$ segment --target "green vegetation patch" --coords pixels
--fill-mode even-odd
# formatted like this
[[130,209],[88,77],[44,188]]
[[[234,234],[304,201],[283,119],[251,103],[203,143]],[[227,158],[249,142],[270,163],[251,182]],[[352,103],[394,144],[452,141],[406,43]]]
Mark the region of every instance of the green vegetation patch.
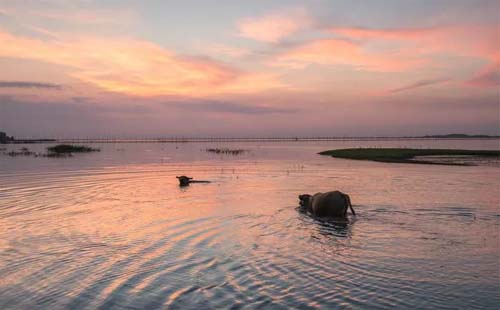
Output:
[[75,145],[60,144],[55,146],[49,147],[47,147],[48,152],[58,154],[79,153],[83,153],[100,151],[99,149],[95,149],[90,147]]
[[345,149],[331,150],[318,153],[338,158],[361,160],[368,160],[380,162],[397,163],[437,164],[456,165],[466,165],[461,163],[448,163],[419,160],[414,158],[418,156],[464,156],[487,157],[500,157],[500,151],[492,150],[465,150],[443,149],[420,149],[398,148],[354,148],[350,149]]

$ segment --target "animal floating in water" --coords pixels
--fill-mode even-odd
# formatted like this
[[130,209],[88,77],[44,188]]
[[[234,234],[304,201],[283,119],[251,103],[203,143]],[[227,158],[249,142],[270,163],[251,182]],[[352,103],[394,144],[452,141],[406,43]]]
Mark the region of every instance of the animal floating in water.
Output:
[[202,180],[193,180],[193,178],[192,177],[188,177],[183,175],[184,176],[176,176],[176,177],[179,181],[179,185],[182,186],[187,186],[191,183],[210,183],[210,181]]
[[299,196],[300,204],[301,208],[305,211],[310,212],[314,215],[320,217],[324,217],[347,218],[347,210],[349,207],[353,215],[356,215],[354,210],[351,204],[350,197],[346,194],[339,191],[331,191],[324,193],[317,193],[313,195],[305,194]]

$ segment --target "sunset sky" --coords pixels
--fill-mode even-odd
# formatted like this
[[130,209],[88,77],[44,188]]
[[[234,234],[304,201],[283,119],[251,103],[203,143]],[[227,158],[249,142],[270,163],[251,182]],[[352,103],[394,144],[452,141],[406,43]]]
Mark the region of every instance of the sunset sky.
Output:
[[169,136],[350,136],[443,134],[447,133],[498,134],[500,117],[499,103],[500,63],[500,5],[498,1],[424,1],[334,1],[320,0],[298,1],[251,1],[221,0],[214,1],[40,0],[0,0],[0,130],[18,137],[122,137],[127,138]]

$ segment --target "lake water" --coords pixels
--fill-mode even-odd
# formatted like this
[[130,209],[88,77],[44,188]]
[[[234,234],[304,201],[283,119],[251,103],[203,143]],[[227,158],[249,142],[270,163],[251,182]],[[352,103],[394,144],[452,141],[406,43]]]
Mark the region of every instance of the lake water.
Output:
[[[396,141],[347,141],[268,143],[182,143],[178,144],[142,143],[100,144],[100,153],[78,154],[70,158],[0,157],[0,309],[149,309],[164,308],[181,309],[260,308],[281,309],[346,308],[497,309],[500,302],[500,168],[488,166],[469,167],[381,163],[338,159],[317,155],[319,151],[357,146],[486,149],[499,149],[499,140],[400,140]],[[358,215],[346,223],[317,220],[297,211],[298,195],[337,189],[349,194]],[[249,151],[239,156],[210,154],[204,150],[209,147],[243,148]],[[179,188],[175,176],[182,174],[213,182]],[[47,145],[25,145],[32,150],[43,150]],[[17,150],[24,145],[7,145],[7,150]]]

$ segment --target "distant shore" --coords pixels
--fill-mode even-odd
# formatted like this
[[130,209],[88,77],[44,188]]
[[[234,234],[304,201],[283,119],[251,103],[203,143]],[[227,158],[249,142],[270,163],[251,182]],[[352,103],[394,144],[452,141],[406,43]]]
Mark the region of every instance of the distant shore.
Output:
[[384,140],[388,141],[395,140],[459,140],[468,139],[472,140],[477,139],[499,139],[500,136],[478,135],[453,134],[447,135],[406,136],[396,137],[385,136],[363,137],[327,137],[323,136],[313,137],[251,137],[247,138],[237,137],[198,137],[200,138],[188,137],[146,138],[129,139],[117,138],[76,138],[54,139],[14,139],[6,142],[10,144],[50,143],[178,143],[201,142],[291,142],[337,141],[367,141]]
[[14,139],[16,140],[11,140],[1,144],[25,144],[44,143],[55,143],[59,140],[55,139],[18,139],[20,140]]

